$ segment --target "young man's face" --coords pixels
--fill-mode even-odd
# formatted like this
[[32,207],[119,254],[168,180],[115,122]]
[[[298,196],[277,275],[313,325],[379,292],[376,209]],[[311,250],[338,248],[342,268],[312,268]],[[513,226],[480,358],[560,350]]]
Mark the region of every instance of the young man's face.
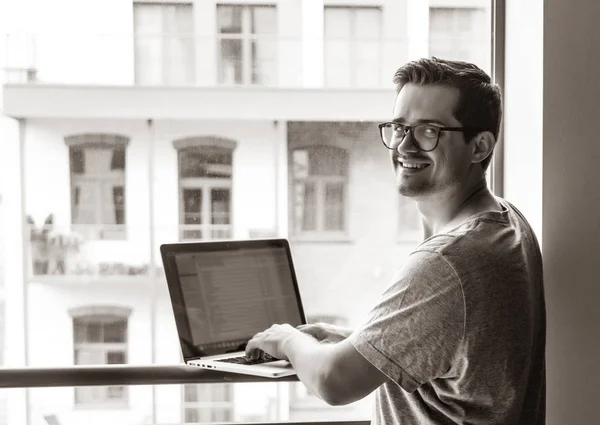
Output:
[[[471,167],[472,145],[465,143],[463,132],[449,131],[441,131],[437,146],[433,151],[425,152],[417,149],[409,132],[396,149],[391,151],[391,157],[396,176],[396,184],[400,194],[417,199],[458,189],[465,180]],[[437,85],[419,85],[408,83],[401,90],[396,99],[394,109],[394,121],[407,125],[428,123],[443,127],[460,127],[463,125],[452,115],[459,97],[458,89]],[[413,165],[413,168],[407,168],[404,164]]]

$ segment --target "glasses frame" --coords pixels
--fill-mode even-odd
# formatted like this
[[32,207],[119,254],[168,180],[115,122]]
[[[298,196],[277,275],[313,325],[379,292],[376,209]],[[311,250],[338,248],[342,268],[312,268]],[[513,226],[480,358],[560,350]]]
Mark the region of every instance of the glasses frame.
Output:
[[[385,142],[383,132],[385,127],[390,124],[401,127],[403,134],[402,138],[398,146],[402,144],[405,138],[409,132],[412,137],[413,145],[419,150],[425,152],[430,152],[436,149],[439,144],[439,140],[440,136],[443,131],[458,131],[462,132],[469,131],[475,131],[480,132],[486,130],[476,127],[467,126],[455,127],[447,127],[436,125],[437,124],[422,123],[411,126],[392,121],[384,122],[378,124],[381,141],[386,148],[390,150],[397,150],[398,147],[391,147]],[[433,148],[428,150],[422,148],[419,143],[414,134],[414,128],[424,126],[434,127],[439,130],[436,142]]]

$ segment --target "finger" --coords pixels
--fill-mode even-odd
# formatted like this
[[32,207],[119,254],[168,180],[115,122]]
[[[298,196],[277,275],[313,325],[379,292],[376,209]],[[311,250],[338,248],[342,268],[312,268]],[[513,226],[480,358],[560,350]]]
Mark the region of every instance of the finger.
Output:
[[254,359],[258,358],[259,349],[258,345],[258,341],[256,337],[253,337],[253,338],[249,340],[246,346],[245,353],[246,351],[246,357],[251,358],[249,359]]

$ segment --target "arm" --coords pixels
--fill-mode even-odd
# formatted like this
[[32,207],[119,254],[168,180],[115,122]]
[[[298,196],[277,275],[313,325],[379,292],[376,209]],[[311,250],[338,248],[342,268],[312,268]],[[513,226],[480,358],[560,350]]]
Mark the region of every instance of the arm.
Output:
[[352,329],[346,328],[325,323],[318,323],[314,324],[299,325],[297,329],[314,337],[320,342],[339,342],[344,340],[352,334]]
[[248,342],[246,351],[250,357],[256,357],[256,350],[261,350],[277,358],[284,358],[289,360],[295,368],[299,378],[308,388],[326,402],[332,405],[341,405],[350,403],[365,397],[386,381],[387,377],[366,360],[347,340],[334,344],[323,344],[310,335],[301,332],[288,325],[275,325],[267,330],[258,334]]

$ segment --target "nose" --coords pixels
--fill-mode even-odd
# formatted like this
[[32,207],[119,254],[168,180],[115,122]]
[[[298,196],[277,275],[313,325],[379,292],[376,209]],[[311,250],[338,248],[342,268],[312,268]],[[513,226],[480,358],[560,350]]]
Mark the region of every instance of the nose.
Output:
[[393,141],[392,146],[396,151],[401,152],[417,152],[418,149],[415,143],[412,131],[407,131],[405,134],[403,131],[399,131]]

